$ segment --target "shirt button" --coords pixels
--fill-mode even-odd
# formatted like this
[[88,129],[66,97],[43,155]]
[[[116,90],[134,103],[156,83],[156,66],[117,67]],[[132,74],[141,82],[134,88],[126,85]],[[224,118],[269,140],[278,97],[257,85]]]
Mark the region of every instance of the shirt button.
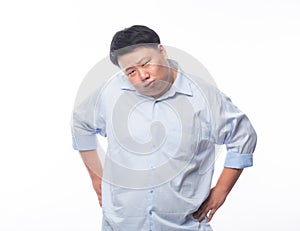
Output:
[[150,193],[153,193],[153,190],[151,188]]
[[152,210],[151,211],[150,209],[149,214],[152,215]]

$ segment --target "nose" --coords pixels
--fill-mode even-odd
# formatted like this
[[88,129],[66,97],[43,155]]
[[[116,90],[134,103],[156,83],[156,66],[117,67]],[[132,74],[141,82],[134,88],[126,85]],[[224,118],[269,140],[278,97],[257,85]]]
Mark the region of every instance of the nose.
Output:
[[150,77],[149,72],[148,72],[142,68],[140,68],[139,71],[139,76],[142,81],[144,81]]

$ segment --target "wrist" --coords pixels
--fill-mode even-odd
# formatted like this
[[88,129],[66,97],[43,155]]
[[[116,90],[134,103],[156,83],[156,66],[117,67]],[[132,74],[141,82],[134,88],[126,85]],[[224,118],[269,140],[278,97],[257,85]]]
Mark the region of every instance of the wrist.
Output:
[[226,196],[228,195],[231,189],[223,185],[218,184],[211,190],[214,192],[220,194],[222,194]]

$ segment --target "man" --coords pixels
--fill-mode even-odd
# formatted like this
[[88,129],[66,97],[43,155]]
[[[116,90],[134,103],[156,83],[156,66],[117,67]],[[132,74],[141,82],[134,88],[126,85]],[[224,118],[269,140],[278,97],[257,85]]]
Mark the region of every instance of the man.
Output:
[[[217,88],[198,77],[185,73],[174,60],[168,59],[165,47],[161,45],[159,36],[151,28],[136,25],[117,32],[111,41],[110,60],[123,71],[110,79],[94,93],[74,108],[72,127],[74,149],[79,151],[92,179],[93,185],[103,209],[103,220],[102,230],[124,230],[128,231],[153,230],[196,230],[207,231],[212,230],[209,223],[215,213],[223,203],[245,167],[252,166],[252,156],[256,143],[256,134],[247,117],[222,93]],[[216,145],[226,144],[227,154],[224,168],[215,186],[211,188],[214,165]],[[108,137],[108,144],[103,171],[97,152],[96,133]]]

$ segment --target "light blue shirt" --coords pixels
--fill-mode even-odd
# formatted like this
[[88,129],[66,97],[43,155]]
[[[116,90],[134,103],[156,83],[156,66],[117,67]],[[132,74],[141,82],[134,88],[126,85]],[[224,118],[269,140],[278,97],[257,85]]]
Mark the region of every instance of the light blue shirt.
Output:
[[224,166],[231,168],[243,168],[253,166],[252,156],[256,143],[256,134],[247,116],[243,113],[222,93],[214,86],[194,76],[188,75],[178,68],[177,76],[171,88],[158,99],[139,94],[129,82],[125,76],[121,73],[113,77],[98,90],[80,104],[74,108],[72,123],[73,147],[77,150],[92,150],[97,148],[97,133],[107,137],[108,145],[105,159],[102,185],[103,223],[102,230],[133,231],[183,230],[208,231],[212,230],[206,219],[200,222],[191,216],[209,195],[214,168],[216,145],[226,145],[227,153]]

